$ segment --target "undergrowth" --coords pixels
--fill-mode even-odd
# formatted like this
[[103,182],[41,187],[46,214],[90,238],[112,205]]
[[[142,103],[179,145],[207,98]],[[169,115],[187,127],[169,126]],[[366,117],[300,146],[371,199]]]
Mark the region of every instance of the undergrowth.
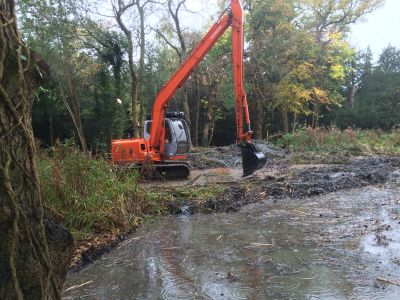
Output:
[[[317,157],[320,155],[326,155],[334,158],[337,157],[344,158],[356,155],[388,155],[393,156],[400,155],[400,130],[396,129],[389,132],[384,132],[381,130],[359,130],[347,129],[342,131],[334,127],[328,129],[318,128],[315,129],[309,128],[298,129],[295,133],[286,134],[275,143],[279,146],[288,149],[295,154],[304,154],[306,157],[308,153]],[[293,155],[291,160],[301,160],[301,157]]]
[[138,176],[136,172],[116,172],[111,169],[106,159],[98,158],[90,158],[82,153],[72,142],[56,145],[56,146],[40,153],[38,165],[42,196],[47,206],[63,218],[63,223],[70,229],[76,240],[85,239],[99,232],[108,233],[129,229],[137,226],[140,218],[145,212],[146,207],[140,205],[144,198],[138,187]]
[[41,151],[38,158],[38,166],[42,195],[45,205],[61,218],[66,227],[70,230],[77,241],[87,240],[99,234],[116,234],[137,228],[142,222],[154,219],[155,216],[169,214],[169,204],[173,202],[178,203],[185,200],[199,199],[204,200],[222,192],[222,188],[216,187],[170,187],[143,189],[138,186],[139,177],[137,172],[131,170],[123,171],[113,169],[105,158],[90,158],[78,149],[73,142],[69,141],[46,150]]
[[214,197],[222,193],[225,189],[227,188],[221,185],[213,185],[209,186],[179,186],[166,188],[164,185],[162,188],[153,188],[151,192],[148,192],[148,196],[155,201],[174,201],[199,200],[206,200],[210,198]]

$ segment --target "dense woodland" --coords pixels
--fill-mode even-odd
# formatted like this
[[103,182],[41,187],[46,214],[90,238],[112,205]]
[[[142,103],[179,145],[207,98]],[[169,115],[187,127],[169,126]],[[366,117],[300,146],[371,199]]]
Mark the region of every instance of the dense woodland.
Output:
[[[150,0],[126,1],[94,1],[59,0],[55,1],[21,1],[18,9],[21,32],[26,43],[50,65],[53,74],[47,84],[39,89],[33,111],[33,124],[35,135],[45,147],[50,146],[57,140],[75,138],[84,150],[107,152],[112,138],[141,135],[143,121],[151,114],[152,101],[158,91],[218,16],[213,16],[203,30],[195,31],[195,26],[183,26],[184,20],[196,19],[197,13],[189,10],[185,0],[154,1]],[[243,0],[246,11],[245,79],[255,138],[260,139],[281,132],[288,132],[300,127],[337,126],[341,128],[381,128],[387,131],[400,122],[398,106],[400,102],[400,50],[389,45],[375,62],[370,49],[355,49],[350,46],[347,38],[351,25],[381,5],[381,0],[356,1],[288,0]],[[169,109],[184,111],[190,123],[193,145],[220,145],[234,142],[234,111],[229,31],[227,32],[181,89],[171,103]],[[220,14],[227,3],[219,0]]]

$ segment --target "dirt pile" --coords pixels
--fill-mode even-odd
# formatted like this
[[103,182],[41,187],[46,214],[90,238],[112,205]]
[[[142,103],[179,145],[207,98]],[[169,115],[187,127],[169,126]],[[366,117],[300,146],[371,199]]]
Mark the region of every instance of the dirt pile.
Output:
[[[241,155],[240,148],[235,144],[229,146],[208,148],[194,148],[191,153],[189,157],[189,162],[192,168],[199,169],[222,168],[227,168],[239,166],[241,165]],[[284,150],[283,150],[264,141],[254,141],[255,145],[266,155],[267,160],[267,164],[272,162],[277,159],[281,159],[287,156],[288,153]]]
[[262,188],[270,196],[288,196],[296,198],[324,194],[340,190],[360,187],[370,185],[385,183],[400,166],[400,158],[392,158],[373,157],[369,158],[354,159],[349,165],[338,165],[318,167],[313,167],[297,170],[296,169],[283,176],[273,177],[267,177],[263,184]]
[[241,182],[224,190],[224,192],[217,196],[203,201],[195,200],[190,200],[170,203],[169,211],[173,214],[179,214],[186,213],[190,214],[197,213],[232,212],[237,211],[242,207],[248,204],[262,201],[272,196],[275,199],[280,197],[303,198],[312,196],[325,194],[345,189],[357,188],[370,185],[383,184],[388,181],[400,176],[399,170],[400,166],[400,158],[392,158],[373,157],[367,158],[354,159],[348,165],[330,165],[315,167],[309,167],[298,169],[294,168],[284,172],[276,176],[268,176],[263,179],[255,177]]

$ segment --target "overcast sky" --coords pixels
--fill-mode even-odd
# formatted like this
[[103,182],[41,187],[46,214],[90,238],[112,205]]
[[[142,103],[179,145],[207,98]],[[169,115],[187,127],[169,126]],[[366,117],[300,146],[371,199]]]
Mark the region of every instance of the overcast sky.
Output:
[[399,48],[400,48],[400,0],[386,0],[384,5],[365,17],[364,20],[352,26],[352,32],[350,36],[350,43],[358,49],[365,49],[370,46],[376,60],[383,49],[390,44]]

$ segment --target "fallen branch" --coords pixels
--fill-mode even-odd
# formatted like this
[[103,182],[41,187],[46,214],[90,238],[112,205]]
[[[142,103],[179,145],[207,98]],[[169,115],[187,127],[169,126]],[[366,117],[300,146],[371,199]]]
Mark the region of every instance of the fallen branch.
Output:
[[258,243],[252,243],[249,245],[257,247],[267,247],[275,245],[273,244]]
[[381,277],[377,277],[377,280],[384,283],[391,284],[398,286],[400,286],[400,283],[390,279],[388,279]]
[[200,174],[193,179],[189,181],[186,185],[188,186],[193,185],[196,180],[197,182],[197,179],[201,177],[203,174]]
[[79,285],[77,285],[70,287],[65,290],[65,292],[69,292],[83,287],[92,283],[94,282],[91,280],[89,281],[88,281]]

